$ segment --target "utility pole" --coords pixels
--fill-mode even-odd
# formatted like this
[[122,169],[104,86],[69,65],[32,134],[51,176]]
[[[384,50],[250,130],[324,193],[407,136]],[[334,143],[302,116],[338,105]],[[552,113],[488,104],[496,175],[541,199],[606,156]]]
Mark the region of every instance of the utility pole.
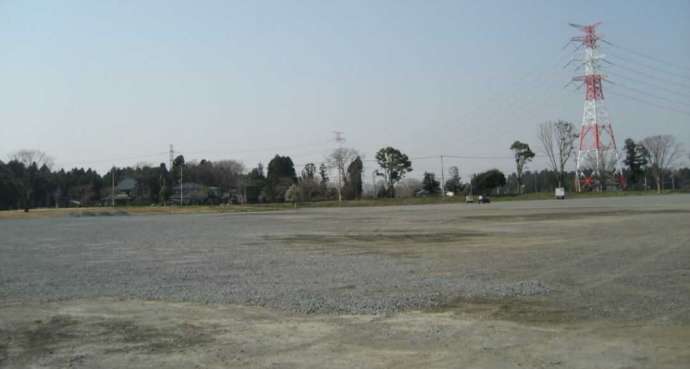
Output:
[[111,179],[112,183],[111,192],[111,205],[114,209],[115,205],[115,166],[113,166],[111,172]]
[[169,146],[169,169],[167,170],[172,170],[173,163],[174,159],[174,151],[173,146],[171,143]]
[[377,198],[376,179],[377,174],[377,170],[373,170],[375,171],[372,171],[372,182],[373,194],[373,198],[375,199]]
[[672,169],[671,168],[670,172],[672,188],[672,191],[676,192],[675,191],[675,183],[674,170]]
[[442,197],[444,197],[446,196],[445,185],[444,166],[444,156],[442,155],[440,156],[441,164],[441,181]]
[[[342,201],[342,173],[344,170],[344,158],[339,158],[341,159],[336,158],[339,162],[336,163],[338,175],[338,202],[341,203]],[[334,131],[335,136],[335,140],[338,146],[338,150],[342,148],[342,143],[345,142],[344,132],[340,131]],[[342,153],[338,154],[342,156]],[[341,171],[341,167],[343,167],[342,169]]]
[[[390,191],[392,196],[393,194],[394,196],[394,189],[392,188],[391,173],[391,163],[390,152],[386,152],[385,157],[386,168],[384,168],[385,174],[384,179],[386,182],[385,184],[386,192]],[[386,198],[388,195],[388,193],[386,193]]]
[[184,205],[183,204],[183,165],[180,165],[180,206]]

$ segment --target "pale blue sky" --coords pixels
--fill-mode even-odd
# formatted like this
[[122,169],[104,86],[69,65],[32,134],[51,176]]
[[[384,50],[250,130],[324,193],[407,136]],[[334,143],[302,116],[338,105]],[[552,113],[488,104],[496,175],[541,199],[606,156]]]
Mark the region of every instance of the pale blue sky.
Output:
[[[296,163],[321,162],[333,145],[332,130],[344,131],[348,145],[362,151],[369,160],[381,146],[392,145],[414,157],[443,154],[497,156],[486,160],[447,160],[447,165],[460,165],[462,176],[491,167],[513,170],[508,147],[516,138],[528,142],[538,151],[537,124],[548,119],[567,119],[579,124],[582,111],[582,92],[563,89],[573,72],[562,67],[570,57],[561,47],[577,32],[566,24],[602,21],[601,31],[609,41],[646,54],[654,54],[679,66],[661,64],[613,49],[625,63],[652,76],[670,80],[670,91],[662,92],[667,100],[641,95],[646,100],[690,111],[690,76],[690,35],[690,1],[274,1],[52,1],[0,0],[0,158],[22,148],[37,148],[52,155],[59,166],[91,166],[103,171],[113,164],[130,165],[142,161],[157,163],[167,160],[168,145],[172,143],[189,159],[239,159],[249,166],[268,161],[277,152],[290,155]],[[618,141],[661,133],[673,134],[690,147],[690,115],[656,108],[621,96],[606,95]],[[440,172],[437,160],[413,161],[417,177],[425,170]],[[626,86],[657,93],[647,84],[626,81]],[[659,71],[642,65],[661,66]]]

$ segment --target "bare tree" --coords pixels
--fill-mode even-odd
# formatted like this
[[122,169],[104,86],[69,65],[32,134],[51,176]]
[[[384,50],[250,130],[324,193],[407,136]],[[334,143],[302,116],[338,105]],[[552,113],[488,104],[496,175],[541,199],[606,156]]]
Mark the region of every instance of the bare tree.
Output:
[[149,167],[153,167],[153,164],[150,162],[144,161],[140,161],[135,163],[134,168],[140,170]]
[[222,160],[213,162],[213,166],[218,184],[224,191],[229,191],[232,189],[240,189],[240,181],[242,174],[246,171],[245,165],[241,162],[233,160]]
[[53,159],[43,152],[38,150],[20,150],[11,155],[11,160],[15,160],[23,164],[23,166],[27,169],[26,174],[22,176],[21,182],[22,188],[22,199],[24,211],[28,212],[32,205],[33,201],[33,191],[35,182],[41,174],[41,168],[45,167],[51,169],[53,165]]
[[342,201],[342,188],[344,184],[343,182],[346,177],[346,170],[352,161],[360,155],[355,149],[341,147],[334,150],[327,159],[328,165],[332,168],[336,169],[337,175],[337,183],[336,183],[338,194],[338,202]]
[[47,168],[52,169],[54,162],[52,158],[45,153],[41,151],[37,150],[19,150],[11,155],[10,158],[11,160],[15,160],[22,163],[26,167],[28,167],[35,163],[38,168],[41,168],[44,164]]
[[676,142],[674,137],[670,135],[658,135],[644,138],[640,143],[644,146],[648,153],[648,162],[653,176],[655,177],[656,181],[657,192],[661,192],[663,188],[663,172],[672,166],[681,153],[681,144]]
[[395,193],[396,197],[404,198],[407,197],[414,197],[417,191],[418,191],[423,187],[423,183],[419,179],[413,178],[407,178],[402,180],[396,184],[396,189]]
[[547,156],[550,164],[553,170],[558,173],[558,186],[562,188],[565,181],[565,166],[574,153],[575,141],[578,136],[575,125],[566,121],[559,120],[555,122],[551,121],[542,123],[539,128],[539,133],[538,137]]
[[301,176],[299,179],[299,188],[302,196],[302,200],[307,201],[312,201],[312,199],[319,195],[321,188],[317,174],[317,166],[313,163],[307,163],[304,167],[302,171]]

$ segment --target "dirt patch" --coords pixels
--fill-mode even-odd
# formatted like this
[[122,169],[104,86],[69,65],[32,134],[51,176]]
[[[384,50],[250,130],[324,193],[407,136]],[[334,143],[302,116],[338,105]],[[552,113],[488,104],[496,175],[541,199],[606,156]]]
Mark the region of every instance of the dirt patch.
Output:
[[[25,340],[26,336],[15,328],[36,331],[53,329],[70,335],[64,341],[52,340],[50,351],[32,354],[25,342],[6,341],[9,356],[0,367],[9,369],[20,368],[244,368],[434,368],[445,369],[466,366],[481,368],[647,368],[678,368],[687,366],[689,330],[684,326],[671,326],[654,321],[623,322],[593,321],[584,320],[569,324],[560,312],[538,301],[496,300],[457,300],[458,309],[441,312],[417,311],[386,315],[333,316],[290,314],[258,307],[105,300],[80,300],[46,304],[36,303],[0,307],[0,321]],[[69,312],[52,318],[44,323],[36,320],[52,316],[54,311]],[[183,335],[196,336],[193,340],[175,340]],[[543,311],[538,317],[526,310]]]
[[403,232],[399,233],[391,232],[357,233],[343,234],[299,234],[283,237],[266,237],[270,240],[287,242],[293,244],[324,244],[358,242],[393,243],[397,244],[412,243],[442,243],[455,242],[465,239],[486,236],[486,233],[466,231],[460,231],[456,232],[420,232],[416,233],[408,232]]
[[10,355],[9,347],[12,345],[20,348],[21,355],[16,360],[21,362],[52,353],[62,342],[78,339],[79,335],[76,331],[77,321],[69,316],[61,315],[56,315],[46,321],[40,320],[35,320],[31,322],[24,322],[9,326],[13,329],[0,329],[0,365],[9,361]]
[[569,311],[549,303],[545,300],[539,299],[520,298],[498,299],[467,297],[459,297],[448,302],[438,307],[428,310],[431,312],[453,312],[461,314],[466,314],[474,316],[479,316],[484,319],[490,319],[535,324],[549,324],[570,323],[584,319],[576,315],[574,311]]
[[213,341],[212,337],[194,325],[188,324],[183,324],[173,327],[157,327],[137,324],[133,321],[127,320],[116,319],[96,323],[94,326],[101,329],[100,337],[106,340],[115,340],[121,343],[109,352],[131,352],[133,351],[151,353],[168,353],[201,345],[210,343]]
[[645,215],[668,214],[690,214],[690,210],[678,209],[664,209],[660,210],[620,210],[602,211],[580,212],[558,212],[506,215],[508,214],[492,215],[474,215],[463,217],[463,219],[486,221],[505,222],[549,221],[555,221],[572,220],[596,217],[611,217],[628,216]]
[[460,244],[474,243],[479,239],[485,239],[488,234],[479,232],[465,231],[419,232],[408,232],[387,231],[381,232],[334,234],[296,234],[288,236],[266,237],[267,240],[282,242],[290,245],[293,250],[330,255],[336,254],[354,256],[379,255],[402,258],[416,258],[431,251],[438,252],[449,247]]
[[102,211],[82,211],[69,213],[70,216],[75,217],[89,217],[110,216],[125,216],[130,215],[129,212],[122,210],[114,210],[112,211],[104,210]]
[[[104,350],[104,354],[124,354],[131,353],[160,354],[173,353],[211,344],[214,339],[211,331],[186,323],[171,326],[163,325],[151,325],[124,319],[109,319],[105,320],[81,319],[66,315],[56,315],[46,321],[38,320],[17,324],[10,330],[0,331],[0,364],[9,361],[9,345],[11,344],[22,353],[13,359],[16,364],[51,355],[56,352],[73,346],[78,342],[88,342],[109,347]],[[82,356],[77,355],[69,360],[83,360]]]
[[44,351],[48,348],[56,344],[61,341],[72,339],[76,337],[74,329],[78,322],[68,316],[59,315],[53,317],[47,322],[40,321],[33,322],[37,325],[24,332],[26,347],[30,350],[36,352]]
[[[2,366],[4,362],[6,362],[8,358],[8,343],[4,342],[0,342],[0,366]],[[0,338],[2,338],[2,336],[0,333]]]

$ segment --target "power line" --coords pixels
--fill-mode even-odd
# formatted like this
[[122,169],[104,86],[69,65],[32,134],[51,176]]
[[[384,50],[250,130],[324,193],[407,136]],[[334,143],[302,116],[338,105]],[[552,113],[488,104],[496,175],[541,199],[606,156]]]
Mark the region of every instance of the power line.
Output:
[[667,84],[672,84],[681,87],[685,89],[690,89],[690,85],[676,81],[670,80],[665,78],[661,78],[640,70],[638,69],[632,68],[623,64],[611,64],[615,67],[619,67],[634,73],[639,76],[643,76],[651,79],[657,81],[661,81]]
[[609,55],[613,55],[615,59],[619,59],[625,63],[629,63],[655,71],[661,73],[671,76],[685,79],[690,81],[690,76],[683,74],[666,70],[658,67],[642,63],[626,58],[620,56],[612,53],[607,54]]
[[323,141],[310,141],[304,143],[300,145],[282,146],[276,146],[264,148],[257,149],[255,148],[251,148],[233,151],[219,150],[196,150],[192,151],[188,150],[177,150],[180,151],[184,151],[188,155],[211,154],[215,154],[217,153],[227,155],[232,155],[248,153],[277,151],[288,150],[307,147],[313,148],[314,147],[326,147],[321,144],[317,146],[316,143],[319,143]]
[[[185,155],[195,155],[202,154],[217,153],[229,156],[234,156],[239,154],[252,153],[263,153],[284,150],[292,150],[308,148],[308,149],[317,148],[327,148],[325,146],[292,145],[294,146],[268,147],[270,148],[251,149],[231,152],[218,150],[192,151],[183,151],[176,147],[174,153]],[[67,162],[61,165],[64,167],[73,167],[98,164],[138,160],[143,160],[153,158],[163,158],[167,155],[169,156],[171,151],[160,152],[133,156],[111,157],[113,158],[89,160],[74,162]]]
[[615,86],[620,87],[643,95],[667,102],[667,103],[681,105],[679,106],[683,106],[687,103],[681,102],[667,98],[662,96],[656,95],[647,91],[628,86],[620,83],[616,83],[610,82]]
[[[500,102],[493,102],[499,99],[502,103],[503,111],[515,109],[520,102],[520,98],[524,98],[525,87],[544,87],[544,82],[550,82],[550,78],[561,71],[559,70],[552,70],[545,74],[538,70],[532,69],[512,81],[514,82],[509,87],[510,92],[506,94],[500,94],[495,92],[488,98],[488,102],[492,102],[492,104],[501,104]],[[558,67],[566,60],[571,59],[578,49],[571,51],[564,48],[556,59],[556,63],[552,67]],[[461,113],[455,120],[459,121],[468,117],[480,111],[483,107],[478,104],[472,109]],[[493,109],[489,120],[493,120],[498,109]]]
[[459,159],[478,160],[485,160],[506,159],[514,159],[514,157],[509,155],[501,156],[481,156],[459,155],[444,155],[444,157]]
[[690,71],[690,66],[685,66],[673,63],[659,58],[655,56],[653,56],[622,46],[612,43],[608,41],[604,41],[609,45],[613,47],[627,52],[634,55],[653,61],[671,66],[675,68],[681,69],[685,70]]
[[655,107],[659,109],[676,112],[682,114],[690,116],[690,111],[687,111],[659,104],[642,99],[638,97],[633,96],[617,92],[617,91],[612,92],[609,90],[608,94],[615,95],[613,96],[618,96],[631,99],[635,101]]
[[122,157],[106,159],[91,160],[87,161],[73,162],[68,162],[62,165],[69,167],[70,166],[80,166],[92,164],[109,163],[120,161],[144,159],[154,157],[161,157],[169,153],[167,152],[159,152],[154,154],[144,154],[137,156]]
[[676,95],[685,96],[690,99],[690,94],[685,92],[669,89],[662,85],[647,81],[642,79],[638,79],[633,77],[629,77],[628,75],[617,72],[608,72],[608,74],[612,75],[618,78],[632,82],[637,83],[643,84],[658,90],[664,91],[670,94]]
[[[436,160],[440,157],[457,159],[480,160],[513,159],[513,156],[507,156],[485,155],[477,155],[455,154],[439,154],[437,155],[431,155],[423,156],[409,157],[409,160]],[[364,162],[377,162],[377,159],[368,159]]]

